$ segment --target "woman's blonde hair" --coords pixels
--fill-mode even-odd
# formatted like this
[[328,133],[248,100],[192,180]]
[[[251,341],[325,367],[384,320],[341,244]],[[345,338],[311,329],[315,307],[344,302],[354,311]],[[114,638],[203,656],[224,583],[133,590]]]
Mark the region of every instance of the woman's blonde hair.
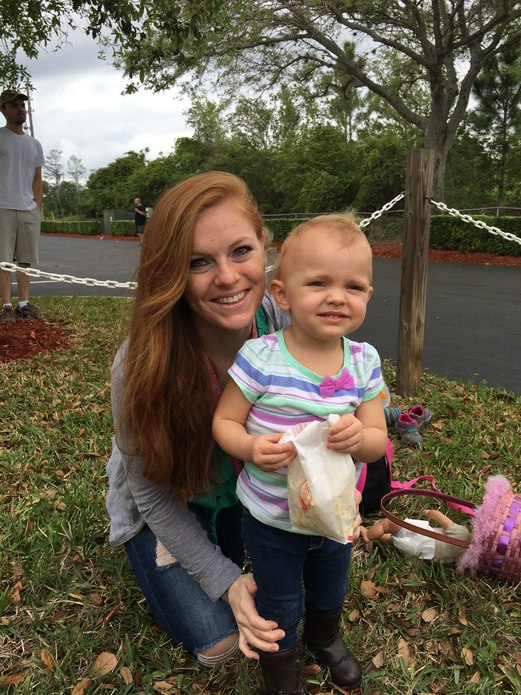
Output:
[[180,501],[186,501],[209,488],[215,477],[212,453],[214,444],[211,433],[211,423],[216,401],[216,388],[188,308],[183,298],[188,279],[193,249],[194,228],[201,214],[209,208],[229,199],[251,221],[259,238],[263,238],[262,219],[245,183],[233,174],[215,171],[198,174],[180,183],[165,193],[155,207],[147,225],[136,279],[138,284],[131,320],[128,347],[124,365],[126,382],[120,424],[131,436],[133,452],[145,456],[144,474],[151,482],[162,483],[172,480],[174,493]]

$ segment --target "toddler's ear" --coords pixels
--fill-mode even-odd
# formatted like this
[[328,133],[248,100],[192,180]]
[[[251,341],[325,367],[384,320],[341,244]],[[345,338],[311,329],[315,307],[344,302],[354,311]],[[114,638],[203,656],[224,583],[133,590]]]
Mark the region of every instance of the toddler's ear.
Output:
[[275,279],[271,281],[269,288],[270,292],[275,299],[281,309],[285,311],[289,311],[289,305],[284,287],[284,283],[280,279]]

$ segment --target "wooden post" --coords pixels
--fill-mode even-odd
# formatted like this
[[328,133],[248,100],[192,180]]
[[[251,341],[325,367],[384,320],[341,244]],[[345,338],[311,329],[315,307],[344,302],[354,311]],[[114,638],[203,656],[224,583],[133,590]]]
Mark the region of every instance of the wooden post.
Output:
[[34,138],[34,129],[33,118],[31,98],[31,94],[29,84],[27,81],[26,86],[26,94],[28,98],[27,101],[27,107],[29,119],[29,127],[30,135]]
[[433,174],[434,154],[433,150],[414,150],[408,154],[406,175],[405,224],[402,259],[397,362],[397,391],[404,395],[413,394],[419,387],[422,375],[427,276],[431,203],[427,199],[431,194]]

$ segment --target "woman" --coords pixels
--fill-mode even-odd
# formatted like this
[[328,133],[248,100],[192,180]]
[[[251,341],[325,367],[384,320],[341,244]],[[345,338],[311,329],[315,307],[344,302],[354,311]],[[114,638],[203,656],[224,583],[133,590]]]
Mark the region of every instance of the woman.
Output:
[[212,415],[236,353],[247,339],[283,328],[289,321],[265,291],[265,235],[259,213],[244,183],[232,174],[209,172],[194,176],[169,190],[155,207],[145,235],[137,277],[138,282],[129,335],[115,357],[112,375],[112,403],[116,432],[108,468],[109,484],[107,507],[111,520],[110,541],[113,546],[124,544],[131,566],[157,620],[175,644],[181,644],[203,664],[216,665],[230,658],[239,648],[249,658],[258,659],[257,651],[276,652],[284,633],[275,622],[260,617],[255,607],[256,586],[251,574],[242,574],[243,548],[240,531],[241,512],[235,493],[239,462],[230,460],[214,443],[211,433]]
[[210,171],[193,177],[169,190],[157,204],[147,227],[137,277],[138,282],[129,335],[115,357],[112,376],[112,404],[116,431],[112,455],[107,466],[110,486],[106,504],[111,519],[110,542],[115,546],[122,544],[156,619],[176,644],[181,644],[201,662],[208,665],[221,663],[240,649],[250,658],[258,659],[256,650],[278,651],[277,642],[285,635],[274,622],[259,617],[254,602],[256,587],[251,574],[242,574],[243,548],[240,533],[240,511],[235,494],[237,464],[215,447],[211,434],[212,414],[236,354],[246,339],[281,328],[287,321],[268,294],[264,297],[265,277],[265,238],[261,217],[244,183],[234,175]]

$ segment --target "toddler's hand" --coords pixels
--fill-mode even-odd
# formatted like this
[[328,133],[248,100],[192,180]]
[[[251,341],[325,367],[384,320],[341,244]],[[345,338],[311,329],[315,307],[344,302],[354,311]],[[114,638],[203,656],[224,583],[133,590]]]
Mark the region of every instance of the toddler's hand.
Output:
[[295,451],[294,447],[291,443],[279,444],[282,433],[273,433],[254,437],[252,445],[252,454],[251,461],[261,470],[268,472],[275,471],[288,465],[295,456]]
[[364,428],[362,423],[352,414],[347,414],[340,417],[338,421],[329,428],[327,446],[330,449],[341,453],[356,454],[356,452],[364,443]]

